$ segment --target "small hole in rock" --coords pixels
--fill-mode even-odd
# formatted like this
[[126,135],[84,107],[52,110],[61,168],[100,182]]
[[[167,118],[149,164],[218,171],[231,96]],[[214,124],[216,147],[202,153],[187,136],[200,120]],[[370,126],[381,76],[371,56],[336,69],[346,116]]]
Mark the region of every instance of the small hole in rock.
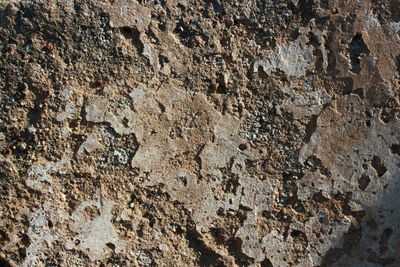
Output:
[[370,179],[368,175],[364,174],[362,174],[358,181],[358,188],[364,191],[367,187],[370,181]]
[[400,144],[392,144],[392,147],[391,145],[390,150],[392,154],[398,154],[396,155],[400,156]]
[[18,253],[21,258],[25,259],[26,257],[26,248],[24,247],[22,247],[18,249]]
[[129,122],[127,118],[124,118],[122,121],[122,123],[124,127],[128,127],[128,122]]
[[363,40],[362,35],[361,33],[357,33],[353,38],[349,46],[350,57],[351,63],[351,69],[353,73],[359,74],[361,70],[361,57],[364,55],[368,55],[369,51],[366,45]]
[[387,169],[381,161],[381,159],[377,156],[375,155],[371,161],[371,164],[373,168],[374,168],[378,175],[380,177],[384,175],[386,173]]
[[110,249],[114,251],[115,249],[115,245],[109,242],[105,244],[107,245],[106,246],[110,248]]
[[364,93],[363,88],[359,88],[353,91],[353,93],[357,95],[362,99],[364,98]]
[[23,234],[21,240],[21,241],[25,247],[29,247],[31,243],[30,237],[26,234]]
[[5,267],[11,267],[11,264],[5,259],[0,257],[0,266]]
[[261,267],[273,267],[273,265],[269,259],[267,258],[265,258],[260,264]]
[[[400,56],[397,56],[395,59],[396,67],[399,74],[400,74]],[[400,32],[398,33],[399,35],[400,33]]]
[[242,151],[247,149],[247,145],[245,144],[240,144],[239,147],[240,151],[241,149]]
[[8,242],[9,238],[5,231],[0,230],[0,242],[4,240],[7,240]]
[[295,238],[300,236],[301,232],[297,230],[293,230],[295,231],[292,231],[290,235]]

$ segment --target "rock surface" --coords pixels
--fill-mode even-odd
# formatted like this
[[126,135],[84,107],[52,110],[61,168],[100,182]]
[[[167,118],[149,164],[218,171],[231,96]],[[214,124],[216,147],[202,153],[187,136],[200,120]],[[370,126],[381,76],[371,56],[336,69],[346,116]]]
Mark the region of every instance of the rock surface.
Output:
[[0,86],[1,90],[0,121],[0,266],[373,266],[400,266],[400,6],[397,0],[379,1],[309,0],[219,1],[163,0],[159,1],[97,0],[17,1],[8,0],[0,2]]

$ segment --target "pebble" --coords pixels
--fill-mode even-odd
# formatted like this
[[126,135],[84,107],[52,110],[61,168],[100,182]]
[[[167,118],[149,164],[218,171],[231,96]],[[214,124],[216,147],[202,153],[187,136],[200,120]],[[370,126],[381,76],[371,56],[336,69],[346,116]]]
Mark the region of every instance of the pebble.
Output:
[[25,142],[22,142],[18,144],[18,149],[22,151],[26,150],[27,145],[26,144]]

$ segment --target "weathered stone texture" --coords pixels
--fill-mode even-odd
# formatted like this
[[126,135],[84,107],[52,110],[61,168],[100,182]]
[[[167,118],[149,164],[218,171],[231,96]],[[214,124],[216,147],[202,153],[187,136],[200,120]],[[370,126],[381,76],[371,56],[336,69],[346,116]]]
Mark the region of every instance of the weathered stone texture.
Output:
[[185,0],[137,1],[119,0],[39,1],[0,1],[0,149],[0,266],[368,266],[400,266],[400,53],[400,7],[397,0],[379,1],[309,0],[253,1],[195,1]]

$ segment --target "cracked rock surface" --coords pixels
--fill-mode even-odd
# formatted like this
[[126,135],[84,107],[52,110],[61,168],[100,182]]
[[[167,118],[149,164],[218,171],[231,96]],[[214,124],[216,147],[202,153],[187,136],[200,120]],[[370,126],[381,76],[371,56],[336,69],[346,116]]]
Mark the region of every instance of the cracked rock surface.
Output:
[[115,0],[54,0],[22,1],[5,0],[0,2],[0,266],[376,266],[400,266],[400,3],[396,0],[379,1],[307,0],[224,1],[160,0],[149,1]]

